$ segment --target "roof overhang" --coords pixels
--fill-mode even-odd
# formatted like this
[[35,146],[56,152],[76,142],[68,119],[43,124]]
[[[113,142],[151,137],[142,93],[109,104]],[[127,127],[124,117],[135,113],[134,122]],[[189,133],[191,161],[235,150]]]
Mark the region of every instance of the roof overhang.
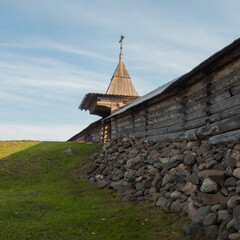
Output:
[[87,93],[84,97],[79,107],[79,109],[84,110],[89,110],[91,114],[97,115],[102,117],[106,117],[110,115],[111,113],[111,108],[112,104],[122,103],[125,105],[133,101],[138,98],[137,96],[117,95],[108,94],[96,93]]

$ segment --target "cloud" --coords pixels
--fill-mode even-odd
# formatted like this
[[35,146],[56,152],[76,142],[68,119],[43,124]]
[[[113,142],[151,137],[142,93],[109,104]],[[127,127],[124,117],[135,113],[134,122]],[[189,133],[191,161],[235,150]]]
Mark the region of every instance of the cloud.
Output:
[[2,125],[0,122],[0,140],[31,140],[52,141],[65,141],[67,140],[80,131],[85,127],[81,125],[74,125],[70,124],[66,125],[67,124],[57,125],[36,125],[28,124],[30,125],[22,124],[7,124],[3,123]]
[[2,91],[5,87],[6,90],[13,89],[31,87],[39,89],[42,88],[42,89],[63,90],[69,89],[69,91],[89,91],[87,90],[95,91],[101,91],[106,88],[107,81],[106,80],[110,77],[106,74],[102,74],[97,72],[91,71],[83,70],[76,66],[58,61],[48,58],[30,58],[19,56],[13,56],[9,59],[1,59],[3,57],[0,57],[0,70],[1,73],[0,78]]
[[0,47],[27,49],[41,49],[56,50],[62,52],[83,56],[99,60],[102,60],[108,62],[114,62],[116,61],[112,58],[89,51],[84,50],[63,44],[62,43],[49,40],[41,38],[42,39],[36,38],[30,38],[32,39],[26,38],[28,39],[21,39],[17,44],[16,42],[12,43],[0,43]]

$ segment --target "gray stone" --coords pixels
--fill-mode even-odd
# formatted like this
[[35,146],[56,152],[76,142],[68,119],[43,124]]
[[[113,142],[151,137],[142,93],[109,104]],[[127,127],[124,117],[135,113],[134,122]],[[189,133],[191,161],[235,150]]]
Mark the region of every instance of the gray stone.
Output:
[[188,181],[195,185],[199,184],[199,180],[196,174],[193,173],[193,175],[192,173],[188,179]]
[[217,222],[217,214],[215,213],[209,213],[203,221],[203,225],[207,226],[210,225],[215,225]]
[[221,184],[224,182],[225,178],[225,171],[215,170],[203,170],[198,173],[198,177],[203,180],[207,178],[209,178],[218,183]]
[[143,182],[139,182],[135,184],[136,190],[139,191],[143,189],[144,185],[144,183]]
[[162,180],[162,186],[164,186],[168,183],[168,179],[172,176],[169,174],[165,174],[165,175]]
[[224,157],[223,153],[216,153],[218,154],[214,155],[214,157],[216,160],[216,161],[220,162],[223,158]]
[[220,204],[216,204],[211,207],[211,211],[215,213],[220,209]]
[[103,149],[105,153],[107,149],[110,148],[111,144],[111,142],[107,142],[103,145]]
[[98,180],[97,187],[100,189],[106,187],[108,184],[108,182],[104,180],[100,180],[99,182]]
[[95,181],[95,178],[91,177],[93,178],[90,178],[90,183],[92,183],[92,185]]
[[229,157],[226,157],[225,161],[227,166],[231,168],[235,167],[236,165],[237,160],[234,158],[227,156]]
[[196,160],[196,156],[192,154],[187,154],[184,158],[184,163],[189,166],[190,166],[194,165]]
[[228,198],[223,196],[220,192],[215,193],[217,194],[208,193],[198,192],[197,197],[198,201],[201,202],[202,202],[207,205],[215,205],[219,203],[222,204],[226,204],[228,199]]
[[157,187],[157,186],[159,183],[161,179],[161,175],[158,173],[157,173],[154,178],[151,185],[155,187]]
[[233,172],[233,176],[237,178],[238,179],[240,179],[240,168],[236,168]]
[[153,169],[152,167],[149,171],[149,175],[152,176],[156,176],[154,175],[159,174],[159,170],[153,167]]
[[164,205],[164,208],[163,209],[167,212],[171,211],[170,210],[171,204],[172,204],[172,200],[167,200]]
[[235,224],[234,222],[234,227],[238,232],[240,229],[240,217],[239,215],[236,219]]
[[220,212],[219,210],[217,214],[218,216],[218,222],[222,222],[228,218],[229,216],[228,211],[226,210],[220,210]]
[[228,224],[226,226],[227,230],[229,233],[233,233],[237,231],[236,230],[234,226],[234,225],[236,221],[236,220],[234,217],[231,221],[230,219],[230,223],[229,221]]
[[164,208],[165,204],[168,200],[164,197],[160,197],[162,198],[159,198],[156,204],[156,206],[163,208]]
[[182,208],[181,206],[182,204],[180,200],[179,199],[175,201],[172,203],[170,210],[171,208],[171,212],[181,212]]
[[174,199],[178,199],[180,197],[181,193],[177,191],[173,191],[170,195],[171,198]]
[[225,171],[225,175],[229,177],[231,177],[233,174],[233,169],[231,167],[227,167]]
[[168,170],[175,167],[179,165],[182,161],[178,160],[173,160],[175,161],[171,161],[165,164],[164,164],[163,168],[164,170]]
[[226,179],[224,183],[224,186],[227,187],[235,187],[237,182],[237,179],[234,177],[230,177]]
[[188,225],[183,228],[184,233],[187,235],[195,235],[199,232],[201,228],[199,224],[195,223],[192,223]]
[[226,227],[227,223],[228,222],[224,221],[220,224],[218,234],[219,232],[218,237],[219,240],[222,239],[228,239],[228,234],[229,234]]
[[65,154],[71,156],[73,153],[71,149],[66,149],[64,152]]
[[218,227],[216,225],[212,225],[210,226],[206,226],[204,227],[205,237],[208,239],[216,239],[218,235]]
[[218,187],[217,183],[212,180],[213,179],[207,178],[203,181],[201,188],[200,189],[201,192],[210,193],[216,193],[218,191]]
[[238,233],[231,233],[233,234],[229,234],[228,238],[231,240],[240,240],[240,234]]
[[123,185],[122,181],[118,181],[117,182],[113,182],[109,185],[116,191]]
[[233,208],[237,206],[240,202],[240,196],[234,196],[230,198],[227,203],[227,207],[229,208]]
[[210,206],[204,206],[202,207],[201,207],[198,209],[197,210],[193,216],[192,219],[192,221],[196,223],[201,224],[203,223],[203,221],[210,212]]
[[120,187],[117,192],[117,195],[129,195],[133,194],[134,190],[129,188],[130,187]]
[[164,164],[168,162],[169,162],[169,158],[159,158],[159,161]]
[[233,218],[238,218],[239,215],[240,217],[240,205],[238,206],[237,207],[233,209]]
[[190,182],[187,182],[184,186],[182,190],[186,195],[190,195],[195,192],[196,192],[197,188],[198,187]]
[[209,169],[213,168],[217,163],[217,161],[216,160],[212,160],[210,161],[206,164],[206,168]]

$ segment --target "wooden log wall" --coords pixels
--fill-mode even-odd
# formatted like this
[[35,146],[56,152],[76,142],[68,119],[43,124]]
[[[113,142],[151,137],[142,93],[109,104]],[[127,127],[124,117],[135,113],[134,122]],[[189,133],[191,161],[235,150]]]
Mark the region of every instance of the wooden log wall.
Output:
[[198,81],[190,80],[179,88],[165,94],[166,96],[155,97],[146,103],[140,105],[123,113],[111,118],[111,137],[114,138],[126,136],[131,137],[142,137],[154,142],[163,141],[201,140],[209,140],[213,144],[240,139],[240,59],[238,58],[217,70],[212,73],[204,73]]
[[78,138],[77,141],[83,141],[90,142],[101,143],[101,125],[99,125],[94,128],[90,130],[85,134]]

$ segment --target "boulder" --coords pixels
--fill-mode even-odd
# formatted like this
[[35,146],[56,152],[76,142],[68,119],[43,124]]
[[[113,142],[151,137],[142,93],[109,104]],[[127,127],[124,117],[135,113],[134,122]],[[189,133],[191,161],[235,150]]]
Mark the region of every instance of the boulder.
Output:
[[231,233],[233,234],[229,234],[228,238],[230,239],[228,240],[240,240],[240,234],[238,233]]
[[175,167],[179,165],[182,161],[178,160],[173,160],[175,161],[166,162],[168,163],[164,164],[163,169],[164,170],[168,170]]
[[240,168],[236,168],[233,172],[233,176],[237,178],[238,179],[240,179]]
[[190,195],[195,192],[196,192],[197,188],[198,187],[190,182],[187,182],[184,186],[182,190],[186,195]]
[[181,206],[182,204],[180,200],[179,199],[175,201],[174,201],[171,206],[170,210],[172,211],[170,212],[181,212],[182,208]]
[[156,206],[163,208],[164,208],[165,205],[168,200],[166,198],[162,197],[160,198],[159,198],[156,204]]
[[218,186],[216,182],[209,178],[208,178],[204,179],[204,180],[200,189],[201,192],[210,193],[216,193],[218,190]]
[[233,208],[237,206],[240,202],[240,196],[234,196],[230,198],[227,203],[227,207],[229,208]]
[[228,211],[226,210],[220,210],[220,212],[219,210],[217,214],[218,216],[218,222],[222,222],[228,218],[229,216]]
[[184,233],[187,235],[195,235],[199,232],[201,228],[199,224],[195,223],[192,223],[188,225],[183,228]]
[[196,160],[196,156],[192,154],[187,154],[184,158],[184,163],[189,166],[191,166],[195,164]]
[[206,226],[204,227],[205,237],[208,239],[217,239],[218,233],[218,227],[215,225],[208,225],[210,226]]
[[198,224],[202,224],[203,222],[203,221],[210,212],[210,206],[208,205],[209,206],[205,206],[201,207],[198,209],[197,210],[193,216],[191,220],[196,223]]
[[240,205],[238,206],[237,207],[233,209],[233,218],[238,218],[240,215]]
[[209,178],[218,183],[218,184],[222,184],[224,182],[225,178],[225,171],[215,170],[203,170],[198,173],[198,177],[202,180],[205,180],[203,179]]
[[215,213],[209,213],[203,221],[203,225],[207,226],[211,225],[215,225],[217,222],[217,214]]
[[193,201],[189,202],[187,211],[189,219],[190,218],[191,219],[197,210],[197,209],[193,202],[191,202]]
[[224,185],[226,188],[229,187],[235,187],[237,182],[237,179],[234,177],[230,177],[226,179],[224,183]]
[[240,229],[240,217],[239,215],[236,219],[236,221],[234,223],[234,227],[238,232]]

